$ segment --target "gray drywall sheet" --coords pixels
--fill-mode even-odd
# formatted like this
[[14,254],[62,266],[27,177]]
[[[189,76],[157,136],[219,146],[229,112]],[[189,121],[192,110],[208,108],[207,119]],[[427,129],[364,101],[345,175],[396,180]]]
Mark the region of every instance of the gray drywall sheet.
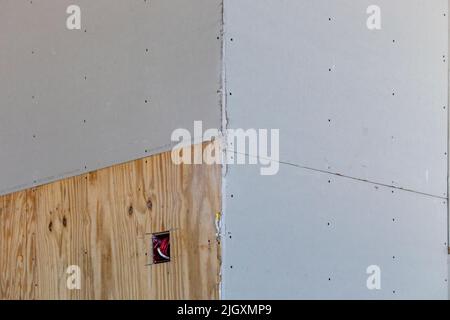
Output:
[[[227,173],[223,285],[223,298],[447,298],[447,113],[448,5],[446,0],[381,0],[377,1],[355,0],[225,0],[227,111],[229,128],[280,129],[280,172],[274,177],[261,176],[258,166],[230,165]],[[366,285],[368,267],[373,265],[381,267],[381,290],[369,290]],[[381,30],[369,30],[366,25],[368,17],[367,8],[375,4],[381,8]]]
[[[222,0],[94,0],[32,0],[1,0],[0,8],[0,195],[20,189],[171,149],[171,132],[179,127],[192,131],[194,120],[202,120],[205,128],[219,128],[221,123],[220,89],[221,85],[221,56]],[[68,5],[78,5],[81,10],[81,30],[68,30],[66,26]]]
[[[286,165],[281,165],[279,174],[274,176],[260,176],[258,166],[232,166],[227,177],[226,234],[223,286],[223,297],[227,299],[285,299],[296,298],[319,299],[378,299],[447,298],[447,238],[445,222],[446,204],[445,200],[384,187]],[[381,290],[368,290],[366,283],[369,276],[366,271],[372,264],[381,268]]]
[[227,48],[226,52],[227,86],[232,95],[228,97],[229,127],[281,128],[281,160],[287,162],[435,195],[446,197],[447,139],[447,18],[444,14],[448,2],[444,0],[388,0],[376,1],[381,8],[382,30],[368,30],[366,9],[375,2],[354,0],[282,1],[226,0]]

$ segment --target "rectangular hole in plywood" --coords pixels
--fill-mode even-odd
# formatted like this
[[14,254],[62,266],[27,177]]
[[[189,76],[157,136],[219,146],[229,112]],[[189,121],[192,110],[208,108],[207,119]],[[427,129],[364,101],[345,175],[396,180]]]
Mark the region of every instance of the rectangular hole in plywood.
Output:
[[168,231],[166,232],[156,233],[152,235],[153,260],[153,264],[157,264],[166,263],[170,262],[170,232]]

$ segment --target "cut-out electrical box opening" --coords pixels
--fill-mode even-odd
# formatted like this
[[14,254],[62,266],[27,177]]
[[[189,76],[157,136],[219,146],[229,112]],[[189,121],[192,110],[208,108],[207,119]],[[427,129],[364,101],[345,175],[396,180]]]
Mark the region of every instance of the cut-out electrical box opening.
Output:
[[157,233],[152,235],[153,258],[153,262],[154,264],[158,264],[170,262],[171,258],[170,253],[170,232],[163,232],[161,233]]

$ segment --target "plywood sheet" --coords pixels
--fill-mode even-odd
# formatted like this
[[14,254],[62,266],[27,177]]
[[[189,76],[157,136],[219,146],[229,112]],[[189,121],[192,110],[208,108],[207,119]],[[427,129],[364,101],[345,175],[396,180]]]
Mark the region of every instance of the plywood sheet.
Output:
[[[221,209],[221,166],[197,165],[176,166],[172,164],[169,152],[159,155],[93,172],[9,195],[0,197],[0,299],[217,299],[219,290],[220,244],[216,240],[215,216]],[[171,230],[171,263],[151,266],[151,233],[159,232]],[[81,270],[81,290],[67,290],[67,267],[77,265]]]

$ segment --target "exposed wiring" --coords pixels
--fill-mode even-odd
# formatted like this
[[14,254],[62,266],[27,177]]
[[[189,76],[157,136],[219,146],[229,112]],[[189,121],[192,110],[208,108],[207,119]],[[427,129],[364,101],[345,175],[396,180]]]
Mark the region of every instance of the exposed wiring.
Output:
[[165,259],[170,260],[170,257],[167,256],[163,254],[160,248],[157,248],[157,253],[158,251],[159,255]]

